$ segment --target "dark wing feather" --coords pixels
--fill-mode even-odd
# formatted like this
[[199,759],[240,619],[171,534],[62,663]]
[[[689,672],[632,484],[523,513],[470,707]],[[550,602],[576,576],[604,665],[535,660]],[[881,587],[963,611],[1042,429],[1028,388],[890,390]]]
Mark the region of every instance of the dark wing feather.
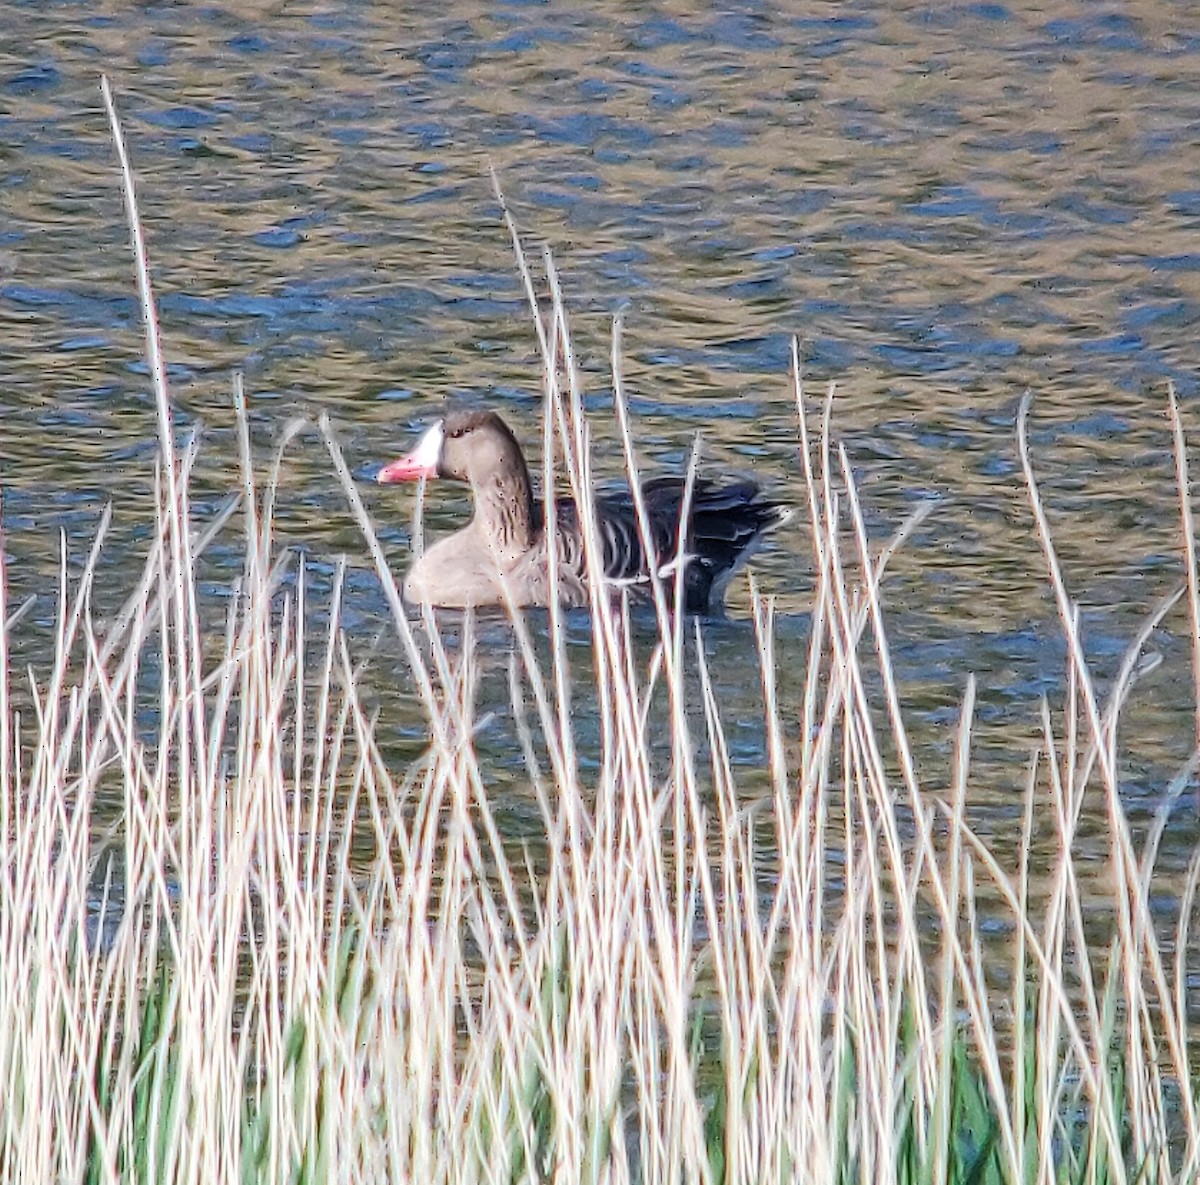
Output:
[[[787,513],[776,503],[760,497],[756,484],[746,481],[718,485],[706,479],[697,479],[692,488],[688,527],[682,550],[687,560],[684,575],[685,612],[702,613],[708,610],[714,589],[719,590],[765,534],[783,521]],[[605,575],[612,580],[639,582],[648,580],[648,566],[630,494],[601,496],[596,499],[597,523],[604,554]],[[679,549],[679,523],[687,483],[679,477],[651,478],[641,487],[651,536],[660,568],[675,561]],[[576,506],[565,498],[558,503],[559,531],[563,558],[582,567],[582,550]]]

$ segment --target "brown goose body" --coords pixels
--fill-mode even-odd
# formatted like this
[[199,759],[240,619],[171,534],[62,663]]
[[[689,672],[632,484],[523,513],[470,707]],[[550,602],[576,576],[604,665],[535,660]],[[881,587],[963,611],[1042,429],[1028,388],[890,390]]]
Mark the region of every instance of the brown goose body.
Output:
[[[552,595],[549,540],[555,538],[558,550],[558,600],[565,607],[586,606],[588,599],[582,532],[575,503],[567,498],[556,499],[557,532],[545,531],[543,509],[535,500],[521,447],[503,420],[491,411],[452,412],[428,429],[414,450],[381,469],[377,481],[388,483],[437,476],[470,484],[476,509],[468,526],[432,544],[408,571],[402,592],[409,603],[458,608],[505,604],[505,585],[518,606],[547,606]],[[699,479],[693,484],[684,547],[684,612],[697,613],[719,612],[728,581],[768,534],[790,515],[781,505],[761,497],[751,481],[721,484]],[[595,498],[597,525],[603,548],[605,577],[648,596],[649,574],[631,494]],[[675,477],[649,480],[641,488],[658,563],[665,566],[675,560],[686,481]]]

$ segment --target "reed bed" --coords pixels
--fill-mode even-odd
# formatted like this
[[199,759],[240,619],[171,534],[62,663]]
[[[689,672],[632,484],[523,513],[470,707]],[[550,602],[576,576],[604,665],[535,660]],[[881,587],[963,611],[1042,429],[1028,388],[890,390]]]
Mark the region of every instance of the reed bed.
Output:
[[[703,625],[671,613],[673,570],[655,579],[652,657],[636,655],[626,596],[593,580],[590,662],[567,650],[560,614],[549,610],[551,653],[538,653],[523,615],[512,608],[511,698],[547,843],[545,865],[532,869],[502,836],[488,791],[493,778],[473,743],[478,666],[470,640],[448,652],[431,617],[411,623],[329,424],[323,437],[375,563],[428,720],[428,749],[411,769],[390,767],[365,697],[372,669],[341,628],[336,587],[323,631],[311,633],[305,583],[272,535],[276,468],[258,481],[241,401],[243,487],[237,505],[202,523],[191,510],[188,483],[198,444],[177,447],[131,173],[106,87],[122,165],[160,420],[156,531],[131,597],[116,613],[91,601],[105,528],[77,579],[63,562],[53,666],[38,675],[14,670],[0,635],[0,1177],[11,1182],[572,1182],[1193,1181],[1199,1163],[1186,973],[1197,863],[1172,932],[1152,922],[1149,900],[1159,833],[1135,849],[1117,788],[1117,722],[1138,673],[1143,635],[1105,699],[1089,672],[1038,494],[1020,409],[1018,445],[1068,648],[1065,703],[1044,706],[1044,741],[1029,759],[1021,861],[1002,868],[967,825],[974,685],[964,691],[949,794],[931,795],[917,777],[887,643],[880,584],[912,521],[881,547],[868,539],[850,466],[832,431],[831,396],[810,407],[794,365],[799,457],[816,573],[805,689],[797,703],[776,694],[772,601],[752,592],[772,790],[746,802],[724,742],[720,697],[691,638]],[[591,500],[588,435],[564,302],[548,255],[549,306],[538,305],[528,259],[510,222],[544,360],[546,491],[554,471],[586,510]],[[1085,796],[1107,807],[1111,934],[1104,949],[1085,941],[1075,837]],[[200,556],[216,536],[238,539],[245,563],[220,625],[196,578]],[[1193,638],[1200,640],[1186,446],[1172,395]],[[599,760],[582,761],[571,707],[585,692],[599,715]],[[983,882],[1007,904],[1010,937],[984,940],[976,900]],[[613,337],[613,387],[633,488],[638,464],[622,394],[619,323]],[[100,838],[94,807],[100,786],[122,792],[122,826]],[[1058,838],[1053,867],[1030,869],[1031,834],[1049,826]],[[650,709],[662,704],[670,724],[669,759],[651,756]],[[365,837],[375,857],[352,873],[350,845]],[[0,578],[0,622],[12,616]]]

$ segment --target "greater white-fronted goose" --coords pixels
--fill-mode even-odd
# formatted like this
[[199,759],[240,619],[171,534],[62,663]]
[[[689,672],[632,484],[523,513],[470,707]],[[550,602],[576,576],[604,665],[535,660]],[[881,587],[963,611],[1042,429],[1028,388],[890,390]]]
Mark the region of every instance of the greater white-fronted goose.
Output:
[[[407,602],[454,608],[505,604],[502,577],[517,605],[546,607],[550,596],[550,573],[543,507],[535,500],[525,459],[512,431],[496,413],[479,409],[448,413],[427,430],[413,450],[382,468],[376,479],[382,484],[437,477],[469,483],[474,498],[474,516],[466,527],[432,544],[409,570],[402,589]],[[684,607],[686,613],[719,612],[728,581],[768,533],[789,517],[790,511],[759,495],[756,485],[748,481],[719,484],[698,478],[693,485],[685,542]],[[596,497],[595,507],[607,578],[649,595],[648,573],[631,494]],[[588,601],[582,535],[574,500],[556,498],[559,599],[564,608],[585,605]],[[659,564],[668,565],[676,558],[685,480],[671,476],[644,482],[642,492]]]

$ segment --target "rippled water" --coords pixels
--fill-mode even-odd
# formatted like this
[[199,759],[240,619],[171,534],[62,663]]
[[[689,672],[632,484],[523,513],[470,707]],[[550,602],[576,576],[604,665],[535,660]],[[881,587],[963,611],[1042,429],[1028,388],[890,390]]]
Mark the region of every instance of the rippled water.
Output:
[[[230,372],[244,369],[260,448],[294,415],[330,411],[361,478],[403,446],[446,396],[486,398],[534,438],[538,371],[532,330],[486,168],[493,163],[529,241],[551,244],[563,276],[607,475],[617,474],[606,381],[611,313],[625,308],[626,365],[643,453],[656,466],[680,467],[698,430],[707,466],[749,475],[798,500],[797,435],[787,372],[791,335],[798,333],[811,392],[838,380],[837,418],[877,537],[930,495],[939,507],[897,561],[887,590],[896,660],[937,782],[968,672],[980,675],[979,801],[998,834],[1010,829],[1041,696],[1060,694],[1063,650],[1015,459],[1013,412],[1021,392],[1034,391],[1033,444],[1070,582],[1083,604],[1088,645],[1100,675],[1110,676],[1143,613],[1182,578],[1165,389],[1174,380],[1193,430],[1200,281],[1200,29],[1188,4],[917,4],[742,5],[726,12],[673,3],[581,7],[532,3],[128,5],[8,4],[0,40],[0,478],[14,595],[50,586],[60,527],[80,556],[106,500],[115,503],[105,587],[124,589],[147,532],[155,427],[115,165],[97,82],[111,75],[134,158],[181,425],[205,424],[200,509],[215,507],[236,484]],[[311,434],[288,453],[280,525],[327,580],[336,554],[352,556],[350,616],[360,626],[384,621],[383,603],[321,445]],[[1128,729],[1127,801],[1151,808],[1193,741],[1188,650],[1178,612],[1153,641],[1166,660],[1144,683]],[[763,761],[747,626],[734,621],[709,636],[739,760],[749,771]],[[780,596],[782,654],[794,670],[803,651],[812,563],[800,528],[755,562],[762,585]],[[408,495],[367,490],[399,568],[407,554]],[[1165,859],[1185,860],[1197,830],[1187,810]],[[437,490],[432,525],[457,521],[463,497]],[[747,616],[744,586],[731,597],[735,619]]]

